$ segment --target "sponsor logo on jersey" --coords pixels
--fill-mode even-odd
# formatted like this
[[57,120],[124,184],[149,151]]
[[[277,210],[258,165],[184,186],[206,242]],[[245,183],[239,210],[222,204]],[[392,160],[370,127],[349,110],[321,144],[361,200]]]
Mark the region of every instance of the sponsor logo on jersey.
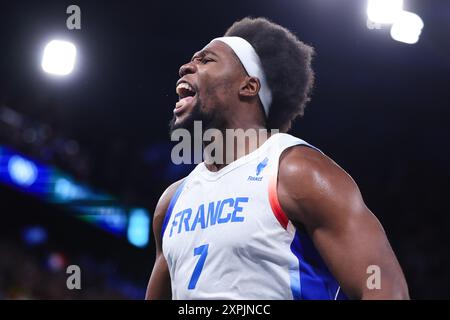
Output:
[[248,181],[262,181],[263,177],[259,175],[261,174],[261,173],[267,165],[269,160],[267,157],[259,163],[256,168],[256,176],[248,176]]

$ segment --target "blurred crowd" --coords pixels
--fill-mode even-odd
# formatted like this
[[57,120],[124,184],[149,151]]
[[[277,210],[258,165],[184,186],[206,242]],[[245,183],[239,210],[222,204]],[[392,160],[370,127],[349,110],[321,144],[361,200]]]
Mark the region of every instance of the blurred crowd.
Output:
[[12,147],[29,156],[44,162],[52,163],[63,169],[66,169],[74,175],[82,179],[87,179],[89,170],[89,163],[88,156],[80,150],[79,144],[76,140],[67,138],[62,135],[53,128],[50,124],[41,122],[6,106],[0,106],[0,142],[5,145]]
[[[143,299],[145,292],[145,283],[134,283],[124,277],[122,273],[118,272],[114,262],[97,261],[94,257],[88,255],[71,257],[67,253],[55,252],[40,248],[31,248],[6,240],[0,241],[0,299],[131,299]],[[68,289],[66,282],[70,274],[66,274],[66,267],[71,264],[79,265],[81,272],[81,289]]]
[[161,185],[153,183],[156,180],[166,184],[182,177],[189,171],[189,167],[173,165],[170,159],[171,143],[167,142],[135,147],[132,142],[119,138],[111,138],[107,144],[97,144],[95,140],[80,142],[76,139],[67,137],[57,124],[52,122],[50,116],[42,113],[35,117],[5,105],[0,105],[0,145],[8,146],[32,158],[48,164],[52,164],[65,171],[81,182],[107,191],[119,197],[123,202],[146,207],[153,208],[161,190]]

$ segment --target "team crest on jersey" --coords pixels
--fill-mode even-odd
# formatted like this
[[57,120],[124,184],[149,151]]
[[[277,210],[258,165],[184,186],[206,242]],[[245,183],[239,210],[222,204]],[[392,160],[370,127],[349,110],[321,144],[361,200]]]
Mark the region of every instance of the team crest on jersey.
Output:
[[261,176],[260,175],[261,173],[267,165],[269,159],[266,157],[257,165],[256,170],[256,176],[249,176],[248,179],[250,181],[260,181],[264,178]]

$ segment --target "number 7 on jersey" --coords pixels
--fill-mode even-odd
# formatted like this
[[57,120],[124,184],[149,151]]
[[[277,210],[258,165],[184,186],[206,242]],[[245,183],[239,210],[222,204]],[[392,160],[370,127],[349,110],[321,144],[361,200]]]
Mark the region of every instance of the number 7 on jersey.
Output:
[[194,269],[193,273],[189,282],[188,289],[191,290],[195,289],[198,280],[203,268],[208,252],[209,243],[195,248],[194,249],[194,256],[200,255],[200,256]]

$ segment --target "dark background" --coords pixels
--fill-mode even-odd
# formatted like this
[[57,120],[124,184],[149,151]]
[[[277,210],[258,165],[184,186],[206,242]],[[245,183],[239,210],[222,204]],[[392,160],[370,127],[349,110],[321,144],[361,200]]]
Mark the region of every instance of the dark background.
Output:
[[[296,122],[291,132],[320,148],[351,174],[358,184],[369,207],[381,221],[403,268],[410,288],[411,297],[417,299],[450,298],[449,211],[447,202],[450,177],[448,139],[450,135],[450,1],[405,0],[405,8],[420,15],[425,25],[418,44],[409,45],[391,40],[387,26],[379,31],[366,28],[366,1],[288,0],[247,1],[2,1],[0,7],[0,104],[16,111],[31,123],[43,124],[47,131],[44,139],[38,143],[26,138],[26,128],[13,132],[0,123],[0,144],[10,146],[32,157],[60,167],[84,182],[113,194],[126,203],[145,207],[152,212],[161,193],[172,182],[186,175],[192,167],[171,165],[168,125],[177,96],[175,90],[179,67],[213,38],[222,35],[234,21],[247,16],[264,16],[290,29],[302,40],[315,48],[316,86],[304,118]],[[0,298],[142,298],[154,258],[153,242],[146,249],[138,249],[64,213],[5,187],[0,190]],[[41,72],[40,63],[43,47],[52,38],[64,38],[77,44],[78,58],[74,73],[66,78],[53,77]],[[55,250],[63,254],[67,262],[88,265],[84,289],[76,293],[65,290],[65,275],[42,267],[42,257]],[[43,248],[27,248],[20,239],[20,229],[29,224],[42,224],[49,232],[49,241]],[[82,29],[70,31],[66,27],[66,8],[71,4],[80,5]],[[67,152],[63,141],[75,143],[75,151]],[[54,289],[45,289],[49,283],[54,283]]]

